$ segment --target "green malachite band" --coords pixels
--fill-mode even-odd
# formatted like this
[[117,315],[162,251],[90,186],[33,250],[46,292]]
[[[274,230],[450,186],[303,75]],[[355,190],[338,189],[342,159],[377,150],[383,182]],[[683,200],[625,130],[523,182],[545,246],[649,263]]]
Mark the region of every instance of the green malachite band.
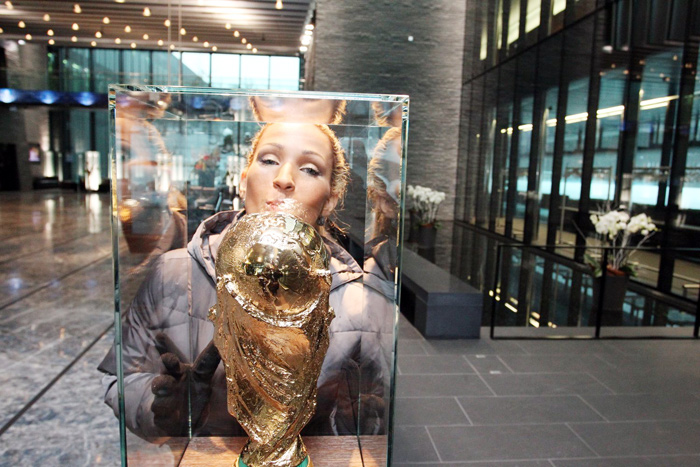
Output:
[[[309,457],[307,456],[302,462],[302,463],[297,466],[299,467],[308,467],[309,461]],[[238,460],[238,467],[248,467],[239,457]]]

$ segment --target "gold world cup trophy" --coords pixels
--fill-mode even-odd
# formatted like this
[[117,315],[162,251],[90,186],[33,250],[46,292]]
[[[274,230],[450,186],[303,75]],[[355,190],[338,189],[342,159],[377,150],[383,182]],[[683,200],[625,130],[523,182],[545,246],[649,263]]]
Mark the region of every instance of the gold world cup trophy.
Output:
[[217,305],[210,310],[210,318],[215,324],[214,342],[225,364],[229,412],[236,417],[250,437],[236,462],[236,467],[285,467],[312,466],[299,432],[308,422],[315,411],[318,379],[329,341],[328,327],[335,314],[329,304],[330,284],[329,257],[321,237],[313,227],[290,214],[274,212],[244,215],[226,234],[219,248],[216,264],[217,282]]

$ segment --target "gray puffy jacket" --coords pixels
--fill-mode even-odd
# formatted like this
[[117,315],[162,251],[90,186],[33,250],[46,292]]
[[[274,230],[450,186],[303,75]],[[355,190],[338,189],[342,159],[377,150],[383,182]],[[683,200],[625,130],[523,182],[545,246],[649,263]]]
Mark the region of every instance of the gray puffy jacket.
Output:
[[[160,333],[166,334],[190,364],[213,339],[214,326],[207,318],[209,308],[216,303],[216,276],[214,262],[219,244],[226,232],[240,215],[228,210],[212,216],[201,224],[186,249],[173,250],[162,255],[154,264],[128,310],[122,317],[122,346],[126,426],[134,433],[155,442],[167,434],[155,425],[151,408],[154,397],[150,387],[153,379],[163,372],[162,361],[156,347],[155,336]],[[326,239],[326,245],[331,254],[332,282],[329,302],[337,315],[330,325],[330,343],[318,383],[318,404],[316,412],[304,432],[318,434],[350,434],[359,433],[376,434],[384,431],[384,395],[388,393],[388,356],[386,346],[391,352],[391,342],[385,342],[387,323],[391,323],[392,303],[376,288],[363,286],[363,271],[349,253],[332,241]],[[227,412],[225,374],[221,363],[212,378],[212,389],[207,419],[192,429],[199,435],[239,435],[243,433],[234,418]],[[99,367],[104,374],[105,402],[119,415],[116,369],[116,349],[112,348]]]

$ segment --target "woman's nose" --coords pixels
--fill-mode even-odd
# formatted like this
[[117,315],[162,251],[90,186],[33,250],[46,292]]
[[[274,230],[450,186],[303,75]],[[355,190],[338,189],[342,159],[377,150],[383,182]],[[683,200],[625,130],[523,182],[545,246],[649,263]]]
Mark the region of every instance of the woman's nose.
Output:
[[290,164],[283,164],[280,168],[273,182],[274,186],[278,189],[284,191],[288,191],[293,190],[295,186],[294,181],[293,174],[293,170]]

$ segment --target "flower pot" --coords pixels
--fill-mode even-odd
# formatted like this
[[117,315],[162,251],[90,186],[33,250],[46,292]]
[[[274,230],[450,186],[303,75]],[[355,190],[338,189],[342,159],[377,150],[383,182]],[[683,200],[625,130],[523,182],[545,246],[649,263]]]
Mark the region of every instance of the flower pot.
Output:
[[414,243],[418,241],[418,233],[419,229],[418,216],[415,210],[411,209],[409,212],[409,215],[407,229],[407,242]]
[[418,226],[418,247],[425,249],[435,248],[437,230],[433,223],[423,225]]
[[589,324],[594,325],[599,307],[601,303],[600,291],[602,287],[603,280],[605,280],[604,295],[602,298],[602,317],[601,324],[604,326],[618,326],[623,325],[623,306],[629,280],[629,275],[613,270],[606,273],[604,277],[595,278],[593,285],[593,300],[592,313],[589,319]]

